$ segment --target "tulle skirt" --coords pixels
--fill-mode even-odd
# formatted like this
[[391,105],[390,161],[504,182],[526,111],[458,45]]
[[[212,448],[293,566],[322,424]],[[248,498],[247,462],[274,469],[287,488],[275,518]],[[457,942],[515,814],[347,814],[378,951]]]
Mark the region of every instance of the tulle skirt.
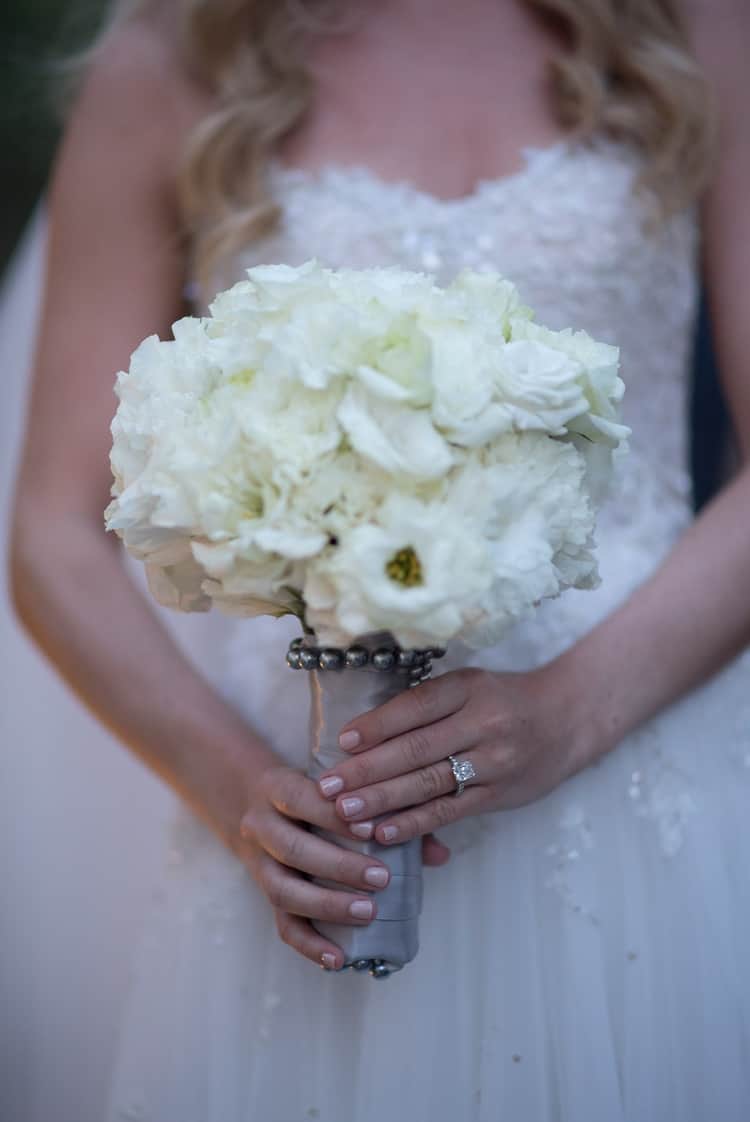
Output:
[[[748,800],[750,793],[750,660],[747,655],[545,798],[518,810],[466,819],[438,832],[454,853],[446,866],[426,869],[419,956],[383,982],[351,971],[327,973],[280,941],[268,902],[242,865],[185,806],[174,817],[161,880],[135,957],[107,1122],[135,1119],[150,1122],[380,1122],[384,1117],[442,1122],[667,1122],[746,1122],[750,1105],[750,918]],[[305,766],[308,682],[282,665],[292,623],[265,619],[245,622],[229,646],[223,680],[227,695],[290,763]],[[476,655],[473,662],[511,668],[518,647]]]

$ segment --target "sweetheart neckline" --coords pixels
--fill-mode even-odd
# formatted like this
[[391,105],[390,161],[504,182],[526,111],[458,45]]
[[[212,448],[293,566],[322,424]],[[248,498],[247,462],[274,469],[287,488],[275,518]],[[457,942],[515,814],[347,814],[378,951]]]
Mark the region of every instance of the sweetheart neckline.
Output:
[[[460,196],[443,197],[417,185],[408,179],[388,179],[367,165],[356,163],[349,164],[332,161],[315,168],[300,167],[282,163],[277,157],[269,160],[269,171],[272,179],[289,184],[321,186],[328,182],[359,181],[384,190],[407,194],[437,208],[451,210],[470,206],[489,194],[496,194],[507,189],[516,187],[563,156],[593,150],[593,142],[562,137],[548,146],[526,145],[520,151],[522,163],[516,170],[500,176],[479,178],[470,192]],[[599,138],[599,143],[616,143]]]

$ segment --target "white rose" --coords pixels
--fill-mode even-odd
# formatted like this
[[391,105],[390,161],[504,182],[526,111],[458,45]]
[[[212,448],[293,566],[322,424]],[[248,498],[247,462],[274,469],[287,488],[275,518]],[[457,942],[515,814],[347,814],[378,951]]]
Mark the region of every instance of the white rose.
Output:
[[586,406],[579,416],[567,423],[568,429],[595,441],[603,441],[612,447],[627,440],[631,430],[617,420],[617,409],[624,392],[624,383],[619,376],[619,348],[594,340],[585,332],[568,329],[553,331],[528,320],[518,319],[511,322],[511,336],[512,340],[533,340],[557,350],[566,355],[577,364],[579,384],[586,399]]
[[507,418],[507,430],[535,429],[557,435],[565,434],[566,424],[587,409],[587,399],[578,380],[580,368],[567,354],[534,340],[513,340],[499,351],[495,380],[498,403]]

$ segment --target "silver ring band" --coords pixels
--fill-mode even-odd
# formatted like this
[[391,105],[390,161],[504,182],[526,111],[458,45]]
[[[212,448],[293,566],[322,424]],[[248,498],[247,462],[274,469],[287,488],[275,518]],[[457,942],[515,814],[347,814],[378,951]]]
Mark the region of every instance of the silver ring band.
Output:
[[457,785],[453,795],[459,796],[463,791],[466,782],[471,779],[476,778],[476,772],[471,762],[467,759],[459,760],[454,755],[450,755],[446,758],[450,761],[454,777]]

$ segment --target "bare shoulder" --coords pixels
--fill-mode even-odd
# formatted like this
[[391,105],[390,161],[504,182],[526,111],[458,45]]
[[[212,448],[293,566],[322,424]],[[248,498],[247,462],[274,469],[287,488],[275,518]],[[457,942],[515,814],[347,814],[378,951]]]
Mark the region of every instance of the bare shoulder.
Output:
[[750,4],[745,0],[680,0],[679,9],[684,27],[695,55],[716,97],[720,118],[725,126],[739,122],[745,114],[736,112],[738,106],[735,97],[750,90],[750,73],[746,65],[750,44]]
[[211,96],[188,71],[180,57],[176,44],[162,23],[154,19],[134,19],[110,32],[98,47],[80,85],[70,118],[69,131],[95,132],[99,141],[108,136],[110,145],[122,144],[141,153],[148,149],[156,158],[165,173],[178,157],[191,130],[211,109]]
[[730,219],[736,219],[738,206],[745,212],[744,200],[750,190],[750,117],[745,110],[750,94],[750,70],[746,64],[750,50],[750,4],[745,0],[680,0],[679,9],[694,54],[704,74],[713,98],[717,121],[717,144],[707,198],[707,209],[721,212],[713,215],[715,227],[724,227]]
[[679,0],[677,7],[680,16],[689,35],[693,36],[697,46],[731,40],[742,28],[746,31],[750,28],[750,11],[745,0]]
[[149,24],[137,22],[113,30],[96,50],[78,89],[56,157],[47,195],[48,230],[43,301],[36,346],[24,460],[19,483],[19,499],[50,509],[85,509],[98,526],[111,479],[108,466],[113,373],[127,366],[128,358],[141,339],[153,333],[168,335],[171,325],[184,311],[183,295],[188,251],[178,203],[176,170],[189,132],[208,106],[180,66],[172,44]]

